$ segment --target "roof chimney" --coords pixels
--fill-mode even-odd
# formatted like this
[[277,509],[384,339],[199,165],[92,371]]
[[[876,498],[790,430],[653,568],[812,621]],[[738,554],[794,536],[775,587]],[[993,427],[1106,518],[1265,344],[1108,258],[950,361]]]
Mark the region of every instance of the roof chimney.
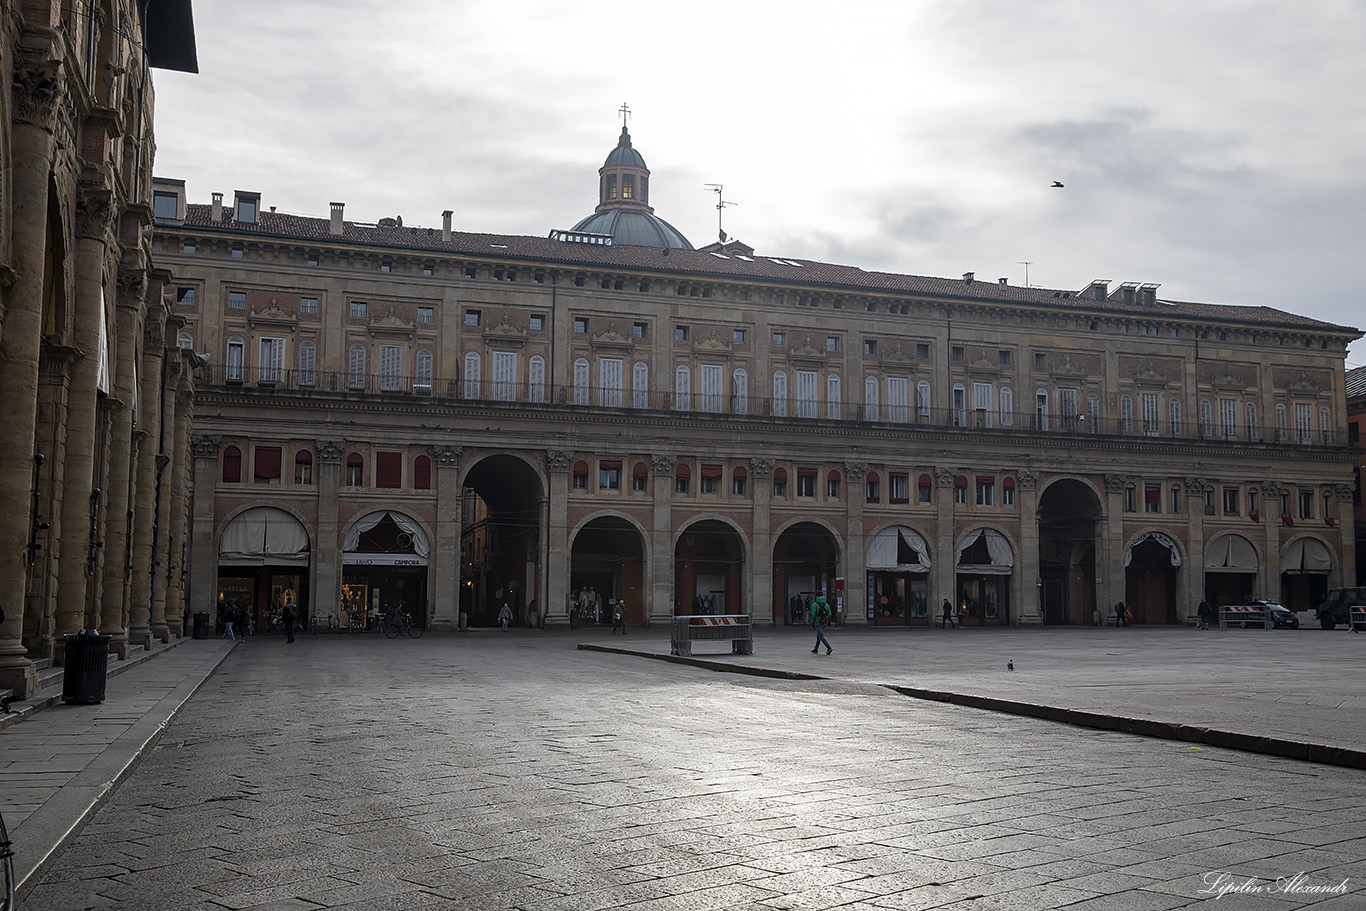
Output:
[[963,281],[969,284],[973,282],[975,277],[975,272],[965,272],[963,275]]
[[452,228],[452,220],[453,210],[448,209],[442,213],[443,219],[442,238],[443,242],[448,242],[451,240]]
[[222,211],[223,193],[219,192],[212,193],[211,216],[211,222],[218,223],[222,221]]
[[998,279],[999,287],[1003,288],[1007,287],[1008,281],[1007,277],[1002,277]]
[[333,235],[341,235],[343,232],[343,218],[344,202],[330,202],[331,216],[329,233]]

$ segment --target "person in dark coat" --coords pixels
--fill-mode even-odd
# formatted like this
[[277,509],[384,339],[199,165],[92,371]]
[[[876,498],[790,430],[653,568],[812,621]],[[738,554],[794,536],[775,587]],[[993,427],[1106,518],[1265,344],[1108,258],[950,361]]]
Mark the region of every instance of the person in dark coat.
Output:
[[948,599],[944,599],[942,606],[942,624],[944,628],[956,628],[956,623],[953,614],[954,614],[952,604]]
[[1209,621],[1213,611],[1212,607],[1206,599],[1202,599],[1198,606],[1197,610],[1198,620],[1197,629],[1209,629]]

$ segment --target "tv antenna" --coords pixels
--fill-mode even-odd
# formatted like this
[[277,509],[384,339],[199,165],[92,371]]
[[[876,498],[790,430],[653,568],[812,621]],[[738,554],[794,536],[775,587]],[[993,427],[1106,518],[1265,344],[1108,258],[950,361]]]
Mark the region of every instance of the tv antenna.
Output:
[[724,200],[723,195],[723,185],[719,184],[705,184],[703,188],[715,192],[717,196],[718,224],[718,235],[720,243],[725,244],[728,238],[722,227],[722,214],[724,207],[736,205],[736,202]]
[[1025,266],[1025,288],[1030,288],[1029,277],[1029,267],[1032,263],[1032,261],[1017,261],[1017,264],[1021,264]]

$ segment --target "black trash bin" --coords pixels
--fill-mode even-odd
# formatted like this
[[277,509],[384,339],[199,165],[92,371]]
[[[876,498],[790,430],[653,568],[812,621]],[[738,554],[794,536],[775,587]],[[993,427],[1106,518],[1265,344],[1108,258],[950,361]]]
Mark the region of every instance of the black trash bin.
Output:
[[68,704],[100,704],[105,698],[110,636],[100,635],[92,630],[65,636],[65,647],[63,689],[63,701]]
[[208,639],[210,631],[209,621],[210,615],[206,612],[196,612],[194,615],[194,621],[192,639]]

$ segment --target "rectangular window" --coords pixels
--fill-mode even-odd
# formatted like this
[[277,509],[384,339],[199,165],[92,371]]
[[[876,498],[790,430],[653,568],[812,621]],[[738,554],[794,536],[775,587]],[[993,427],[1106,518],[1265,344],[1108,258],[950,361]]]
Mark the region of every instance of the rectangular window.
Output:
[[955,346],[951,348],[951,363],[960,364],[964,361],[964,347]]
[[785,335],[781,332],[774,332],[772,335],[772,347],[779,348],[784,347]]
[[827,499],[834,500],[838,500],[840,495],[840,479],[829,478],[827,481]]
[[675,492],[678,494],[687,494],[689,490],[689,478],[685,477],[675,477]]
[[278,447],[257,447],[255,451],[255,457],[254,480],[259,483],[268,483],[273,480],[278,480],[281,475],[282,450]]
[[922,504],[929,504],[932,500],[932,489],[928,477],[923,476],[918,486],[918,502]]
[[1314,515],[1314,499],[1312,491],[1299,491],[1299,518],[1304,519],[1312,519]]
[[312,470],[313,466],[311,461],[303,461],[296,458],[295,467],[295,485],[307,486],[312,484]]
[[866,339],[864,342],[864,356],[875,356],[877,353],[877,341],[872,339]]
[[643,475],[634,475],[632,479],[632,491],[642,492],[648,490],[648,477]]
[[1182,494],[1179,488],[1173,487],[1170,492],[1170,511],[1174,514],[1179,514],[1182,509]]
[[237,206],[236,221],[243,223],[256,223],[259,199],[248,197],[238,197],[237,202]]
[[838,351],[838,338],[834,336],[827,336],[825,350],[829,353],[833,353]]
[[998,353],[998,362],[1000,366],[1009,366],[1011,362],[1011,352],[1008,350],[1000,350]]
[[1250,515],[1255,515],[1259,513],[1258,492],[1254,489],[1248,490],[1248,510]]
[[574,320],[574,332],[577,334],[587,334],[589,330],[589,320],[585,317],[576,317]]
[[904,423],[909,422],[909,401],[908,380],[903,377],[888,377],[887,382],[887,397],[888,419],[893,422]]
[[1220,428],[1223,439],[1228,440],[1235,440],[1237,436],[1237,418],[1238,404],[1236,400],[1228,399],[1219,399]]
[[747,334],[745,329],[734,329],[732,335],[732,343],[738,345],[742,345],[746,343]]
[[158,220],[176,220],[178,216],[178,197],[176,193],[154,192],[154,217]]
[[517,367],[517,352],[496,351],[491,353],[492,365],[492,378],[493,382],[491,392],[493,399],[499,401],[514,401],[516,397]]
[[927,359],[930,355],[930,346],[926,343],[918,343],[916,347],[916,355],[918,358]]
[[1296,403],[1295,408],[1296,440],[1300,445],[1307,445],[1312,443],[1312,406],[1305,403]]
[[1226,487],[1222,489],[1223,509],[1224,515],[1229,516],[1235,516],[1239,515],[1240,509],[1240,490],[1236,487]]
[[675,327],[675,342],[687,342],[689,335],[689,327],[685,325],[680,325]]
[[1035,353],[1034,358],[1034,366],[1035,370],[1042,370],[1046,368],[1046,355],[1042,353]]
[[575,471],[573,475],[572,484],[573,488],[579,490],[585,490],[587,487],[587,475],[586,471]]
[[243,381],[244,351],[244,343],[240,340],[230,340],[227,345],[226,374],[225,378],[229,382],[239,383]]
[[464,325],[472,327],[480,327],[482,314],[480,310],[466,310],[464,317]]
[[880,497],[879,482],[876,480],[867,480],[865,484],[865,498],[866,502],[877,503]]
[[976,482],[976,505],[981,506],[991,506],[995,505],[994,489],[994,479],[990,478],[983,478],[979,477]]
[[1137,512],[1136,497],[1136,488],[1131,485],[1125,488],[1124,495],[1124,508],[1125,512]]
[[773,496],[776,498],[785,498],[787,487],[786,480],[774,479],[773,486]]
[[1141,417],[1143,433],[1148,436],[1157,436],[1160,432],[1160,417],[1159,398],[1158,393],[1141,393]]
[[909,503],[909,493],[908,489],[909,475],[902,473],[891,473],[888,478],[889,488],[889,503]]
[[315,252],[311,252],[307,254],[306,262],[308,266],[315,267],[319,265],[319,254]]
[[993,426],[993,385],[989,383],[973,382],[973,403],[974,415],[973,426],[979,428],[985,427],[989,428]]
[[196,252],[196,245],[190,241],[183,244],[182,250],[185,255],[194,255]]
[[1145,486],[1145,513],[1151,513],[1155,514],[1160,512],[1160,503],[1161,489],[1160,485],[1150,484]]
[[362,319],[367,317],[368,313],[368,306],[367,302],[361,301],[351,301],[349,310],[351,319]]
[[643,322],[634,322],[632,329],[632,337],[639,339],[643,339],[647,337],[647,324]]
[[796,496],[800,498],[815,498],[815,493],[816,471],[799,470],[797,479]]
[[1004,487],[1002,493],[1002,505],[1008,507],[1014,506],[1015,502],[1015,488],[1011,487]]
[[737,497],[742,497],[746,496],[747,483],[747,479],[743,477],[733,477],[733,495]]
[[246,296],[245,292],[237,291],[229,291],[228,298],[228,304],[229,308],[238,309],[242,309],[246,307]]
[[318,299],[310,297],[301,297],[299,309],[300,314],[316,315],[318,312]]
[[718,478],[708,474],[704,471],[700,479],[700,493],[705,494],[713,494],[717,493],[718,487]]
[[529,327],[531,331],[544,331],[545,325],[545,319],[543,315],[536,314],[538,315],[531,315],[529,321]]
[[803,418],[815,418],[817,414],[817,373],[813,371],[797,371],[797,416]]
[[965,487],[954,486],[953,503],[960,505],[966,505],[967,501],[967,488]]
[[434,308],[419,306],[417,309],[417,322],[420,323],[430,324],[434,322]]
[[285,345],[285,338],[278,338],[262,337],[259,342],[258,381],[262,383],[272,384],[282,382],[284,377]]
[[599,489],[606,490],[619,490],[621,477],[621,462],[601,462],[599,466]]
[[177,304],[187,306],[193,306],[195,302],[195,288],[179,288],[177,291]]
[[599,394],[600,404],[606,407],[622,407],[623,399],[623,361],[619,358],[599,358]]
[[375,487],[380,488],[396,489],[401,487],[402,459],[402,453],[396,452],[376,452],[376,478]]

